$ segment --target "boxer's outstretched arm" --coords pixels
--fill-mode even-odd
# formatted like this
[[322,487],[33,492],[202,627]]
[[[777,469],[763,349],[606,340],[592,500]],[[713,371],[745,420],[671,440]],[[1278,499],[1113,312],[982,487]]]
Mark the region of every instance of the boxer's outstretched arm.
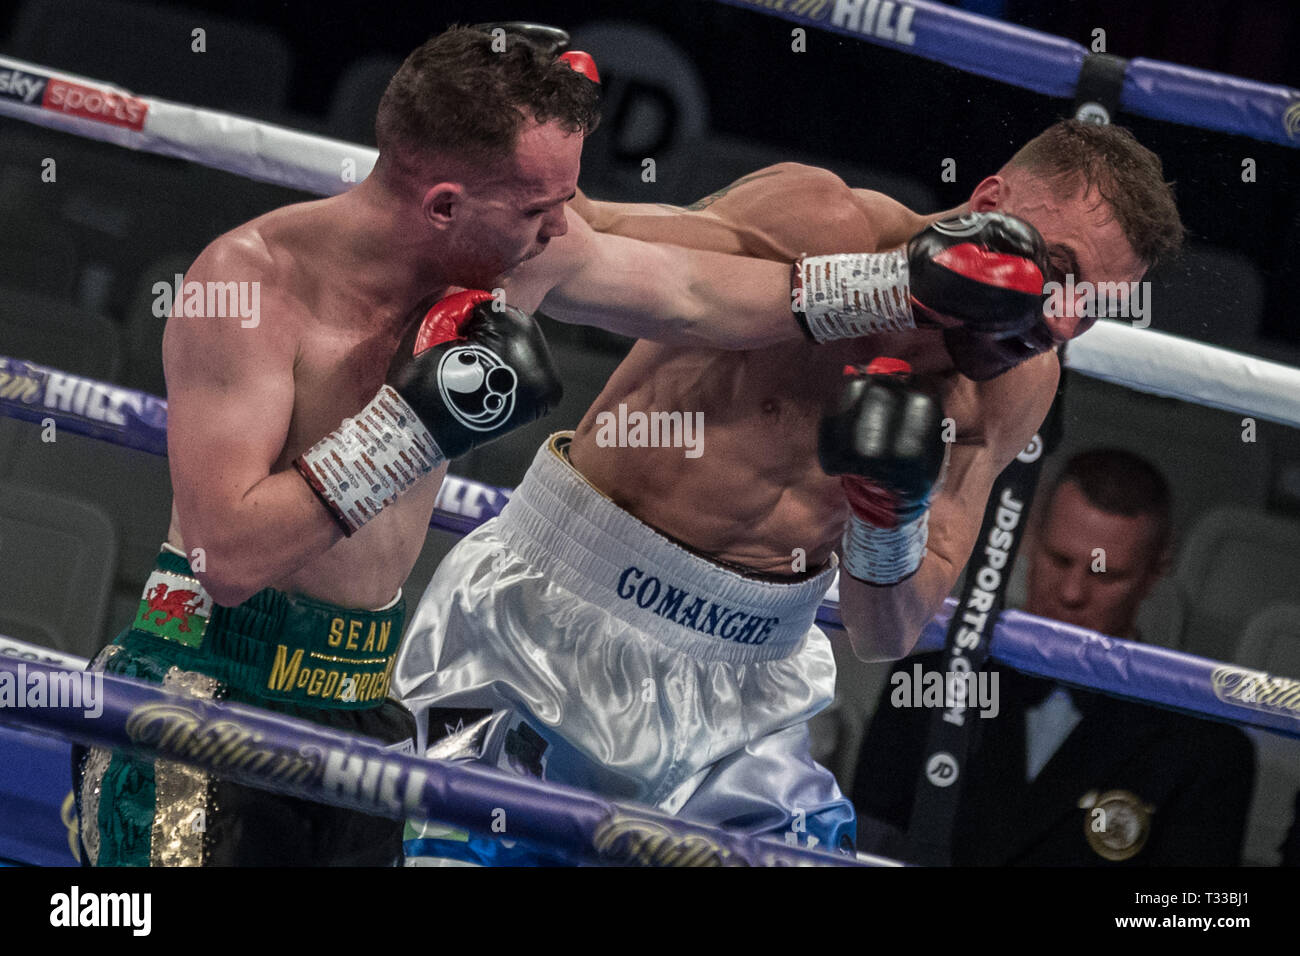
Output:
[[[259,325],[245,329],[237,318],[170,318],[164,335],[163,354],[168,391],[168,448],[174,497],[186,552],[202,547],[206,569],[197,575],[216,603],[232,607],[322,552],[344,535],[295,469],[271,473],[286,443],[294,400],[295,323],[275,320],[285,307],[269,283],[263,283]],[[209,247],[190,268],[186,281],[258,281],[263,273],[256,258],[227,239]]]
[[924,627],[940,609],[975,547],[990,493],[999,474],[1026,445],[1044,420],[1054,398],[1059,377],[1059,363],[1054,352],[1036,357],[980,387],[980,408],[986,410],[986,437],[981,444],[954,443],[950,450],[944,482],[930,505],[927,551],[915,575],[893,586],[872,586],[841,572],[839,589],[841,617],[856,656],[865,661],[897,660],[910,654]]
[[901,246],[924,225],[925,219],[883,193],[851,188],[829,170],[793,163],[784,163],[758,170],[687,207],[642,203],[603,202],[578,193],[569,205],[596,231],[638,239],[787,262],[805,254],[818,255],[842,252],[878,251]]
[[600,327],[619,334],[668,344],[746,350],[805,340],[791,307],[792,268],[790,264],[635,240],[618,235],[597,233],[570,210],[568,235],[553,241],[546,254],[514,270],[509,288],[511,300],[523,305],[530,296],[514,291],[535,287],[539,278],[547,280],[540,309],[557,320]]

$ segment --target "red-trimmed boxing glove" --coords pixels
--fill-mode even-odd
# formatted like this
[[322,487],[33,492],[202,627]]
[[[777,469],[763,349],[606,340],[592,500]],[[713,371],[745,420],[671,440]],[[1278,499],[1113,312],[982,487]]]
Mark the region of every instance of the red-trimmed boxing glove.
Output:
[[977,213],[932,223],[911,239],[905,249],[882,253],[841,254],[800,258],[795,264],[793,306],[806,333],[818,342],[917,328],[964,328],[984,335],[1015,335],[1031,329],[1042,321],[1042,289],[1048,261],[1045,241],[1032,225],[1004,213]]
[[566,63],[576,72],[599,85],[600,81],[594,58],[586,52],[569,50],[570,36],[564,29],[547,25],[523,21],[505,21],[475,24],[472,28],[489,34],[496,30],[501,30],[505,36],[523,40]]
[[418,327],[413,347],[399,349],[389,369],[388,381],[365,407],[294,460],[296,467],[349,537],[441,463],[487,443],[547,414],[562,398],[562,388],[536,320],[520,310],[495,303],[492,293],[470,290],[446,297],[431,308]]
[[915,573],[924,558],[928,536],[929,503],[940,482],[947,446],[941,441],[942,409],[938,395],[915,381],[907,363],[893,359],[876,359],[863,371],[847,366],[839,394],[820,424],[818,450],[821,466],[828,475],[839,475],[850,507],[850,518],[842,540],[842,559],[845,572],[867,583],[882,586],[895,585]]

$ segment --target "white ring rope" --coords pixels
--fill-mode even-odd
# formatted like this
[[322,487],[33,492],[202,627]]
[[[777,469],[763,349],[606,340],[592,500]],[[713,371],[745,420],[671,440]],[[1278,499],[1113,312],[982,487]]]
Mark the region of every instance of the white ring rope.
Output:
[[[0,71],[10,71],[10,96],[0,97],[0,114],[87,138],[108,142],[130,149],[175,157],[260,181],[322,195],[340,194],[370,173],[378,154],[375,149],[298,131],[226,113],[136,95],[114,85],[0,55]],[[19,91],[33,91],[28,102],[14,96],[13,70],[33,80]]]
[[1148,393],[1300,427],[1300,369],[1153,330],[1133,327],[1120,321],[1102,320],[1066,348],[1064,365],[1071,369],[1097,379]]
[[[134,95],[118,87],[0,55],[0,71],[17,71],[32,81],[21,87],[32,95],[0,97],[0,115],[137,150],[176,157],[257,180],[321,195],[337,195],[368,175],[378,154],[374,149],[220,112]],[[1074,371],[1139,391],[1254,416],[1300,428],[1300,369],[1182,338],[1104,320],[1068,347],[1065,365]]]

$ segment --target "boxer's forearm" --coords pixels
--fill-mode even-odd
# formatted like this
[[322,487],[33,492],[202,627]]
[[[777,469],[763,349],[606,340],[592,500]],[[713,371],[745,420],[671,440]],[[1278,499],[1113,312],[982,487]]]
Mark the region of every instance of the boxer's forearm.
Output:
[[[596,233],[578,219],[548,264],[540,257],[535,261],[558,272],[539,307],[556,320],[597,326],[616,333],[672,345],[747,350],[806,340],[791,308],[792,266],[788,263],[762,260],[664,244],[638,241],[619,235]],[[519,301],[527,301],[528,266],[515,272]]]
[[[265,477],[237,501],[223,506],[205,503],[203,516],[180,509],[180,525],[185,551],[189,554],[201,547],[205,570],[196,574],[216,603],[233,608],[264,588],[278,585],[345,539],[341,527],[298,472],[293,468]],[[445,463],[413,485],[408,494],[432,500],[447,470]]]
[[203,570],[196,573],[216,604],[235,607],[260,590],[286,578],[344,538],[340,527],[295,469],[266,476],[236,501],[221,505],[208,498],[201,507],[180,507],[180,526],[187,554],[201,548]]
[[680,274],[687,280],[678,292],[685,296],[682,312],[690,317],[687,334],[722,348],[758,349],[787,343],[803,343],[806,339],[791,308],[792,267],[788,264],[679,247],[664,247],[668,254],[680,262]]
[[885,587],[869,585],[841,572],[839,589],[841,617],[856,656],[863,661],[897,660],[907,656],[915,646],[923,629],[939,610],[957,580],[959,569],[933,551],[927,553],[916,573],[898,584]]

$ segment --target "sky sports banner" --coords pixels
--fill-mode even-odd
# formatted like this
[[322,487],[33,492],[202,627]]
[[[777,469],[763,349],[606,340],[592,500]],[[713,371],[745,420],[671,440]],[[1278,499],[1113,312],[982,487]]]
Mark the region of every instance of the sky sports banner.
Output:
[[124,91],[76,82],[29,68],[20,68],[11,62],[0,61],[0,100],[10,103],[140,132],[143,128],[150,107],[147,102]]

